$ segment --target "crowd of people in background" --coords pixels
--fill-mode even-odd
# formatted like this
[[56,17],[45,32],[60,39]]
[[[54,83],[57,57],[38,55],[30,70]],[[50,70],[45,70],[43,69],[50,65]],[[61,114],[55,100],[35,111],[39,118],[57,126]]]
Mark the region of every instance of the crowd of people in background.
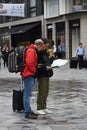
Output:
[[[65,58],[65,45],[62,41],[61,43],[61,39],[58,43],[59,44],[55,44],[54,41],[50,42],[50,43],[48,47],[48,51],[47,49],[48,53],[50,60],[51,64],[55,58]],[[8,67],[8,59],[9,51],[10,51],[8,46],[5,45],[4,47],[4,44],[2,48],[1,46],[1,56],[3,60],[3,65],[4,67]]]
[[65,45],[63,38],[62,36],[61,40],[60,38],[57,44],[53,43],[55,42],[53,40],[52,42],[49,46],[48,48],[48,52],[51,63],[52,63],[54,59],[59,59],[57,58],[61,59],[65,59],[66,48]]
[[[61,37],[55,45],[54,41],[51,41],[49,45],[47,50],[51,65],[53,61],[54,60],[59,58],[60,59],[65,59],[66,58],[65,53],[66,55],[66,48],[64,40],[64,37]],[[78,63],[80,70],[82,68],[82,64],[85,53],[85,49],[83,49],[83,44],[81,43],[79,43],[79,47],[76,48],[76,57],[78,57]],[[0,61],[2,57],[3,60],[3,65],[4,67],[8,67],[8,56],[10,51],[8,46],[4,45],[6,46],[1,47]]]

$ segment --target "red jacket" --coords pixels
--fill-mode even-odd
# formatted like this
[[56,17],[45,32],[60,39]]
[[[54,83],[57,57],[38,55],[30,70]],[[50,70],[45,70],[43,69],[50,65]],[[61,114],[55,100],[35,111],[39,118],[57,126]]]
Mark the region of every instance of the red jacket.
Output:
[[25,56],[25,64],[26,62],[24,70],[21,72],[21,75],[24,77],[30,76],[34,76],[34,75],[36,72],[36,67],[38,58],[37,55],[35,46],[32,44],[31,44],[29,48],[27,50]]

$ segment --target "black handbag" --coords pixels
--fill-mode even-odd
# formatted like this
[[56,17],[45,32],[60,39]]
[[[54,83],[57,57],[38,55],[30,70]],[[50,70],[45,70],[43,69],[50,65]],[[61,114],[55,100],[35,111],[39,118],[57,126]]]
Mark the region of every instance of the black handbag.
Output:
[[48,71],[48,77],[52,77],[53,75],[53,70],[52,69]]

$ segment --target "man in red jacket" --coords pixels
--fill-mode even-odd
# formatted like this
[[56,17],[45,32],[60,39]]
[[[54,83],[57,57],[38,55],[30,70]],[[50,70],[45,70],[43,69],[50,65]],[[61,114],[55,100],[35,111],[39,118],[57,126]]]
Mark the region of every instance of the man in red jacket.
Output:
[[25,118],[33,119],[37,119],[37,117],[38,115],[33,112],[30,105],[30,99],[32,95],[32,90],[34,86],[35,82],[35,80],[34,76],[36,72],[36,68],[38,59],[37,52],[42,49],[42,47],[43,43],[41,39],[37,39],[35,42],[35,44],[31,44],[27,50],[25,56],[25,64],[26,62],[25,67],[24,69],[21,73],[24,83],[24,89],[23,98],[23,102],[24,108]]

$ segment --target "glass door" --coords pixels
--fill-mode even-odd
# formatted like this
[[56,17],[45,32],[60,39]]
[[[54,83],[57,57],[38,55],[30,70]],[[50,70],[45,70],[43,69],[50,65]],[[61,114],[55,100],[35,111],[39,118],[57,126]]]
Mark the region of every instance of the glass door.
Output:
[[75,57],[76,55],[76,48],[78,47],[80,40],[80,20],[78,19],[74,20],[71,20],[69,23],[69,56],[71,57]]

